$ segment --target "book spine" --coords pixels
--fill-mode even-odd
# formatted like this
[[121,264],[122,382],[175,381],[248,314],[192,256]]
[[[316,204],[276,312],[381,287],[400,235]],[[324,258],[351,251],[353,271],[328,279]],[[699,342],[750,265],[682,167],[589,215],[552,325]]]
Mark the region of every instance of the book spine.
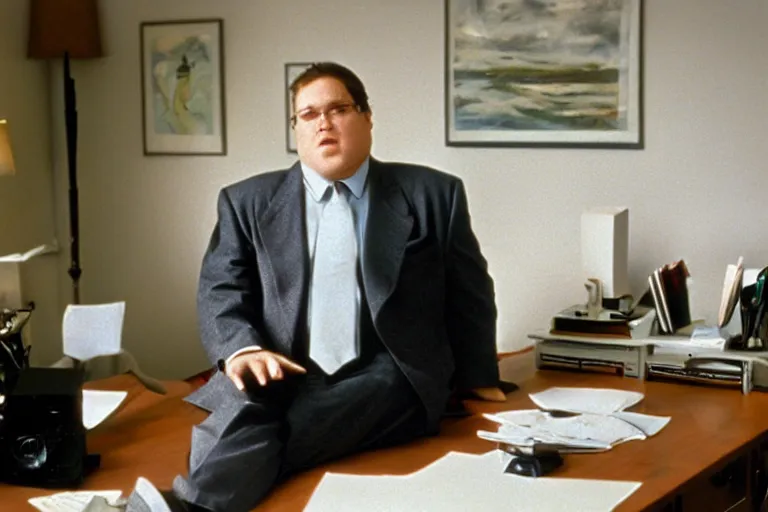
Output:
[[648,277],[649,285],[653,298],[661,330],[665,333],[670,333],[670,325],[668,320],[669,316],[668,311],[666,311],[666,305],[663,299],[663,290],[659,279],[658,270],[656,270]]

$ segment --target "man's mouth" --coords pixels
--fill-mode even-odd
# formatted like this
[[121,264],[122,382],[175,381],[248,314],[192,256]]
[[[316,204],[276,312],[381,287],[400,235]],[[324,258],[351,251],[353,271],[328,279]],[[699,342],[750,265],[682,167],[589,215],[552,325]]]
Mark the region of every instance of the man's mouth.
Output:
[[318,145],[321,147],[325,146],[334,145],[338,143],[337,139],[331,138],[325,138],[320,141]]

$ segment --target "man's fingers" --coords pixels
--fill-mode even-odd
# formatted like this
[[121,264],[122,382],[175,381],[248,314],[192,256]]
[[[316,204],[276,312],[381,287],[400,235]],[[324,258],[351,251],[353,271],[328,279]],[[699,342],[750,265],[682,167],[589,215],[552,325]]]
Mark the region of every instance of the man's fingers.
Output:
[[275,358],[279,361],[280,365],[288,371],[294,373],[306,373],[306,369],[300,365],[281,355],[275,353]]
[[244,383],[240,377],[240,376],[229,370],[226,373],[238,390],[243,391],[245,390],[245,386]]
[[255,352],[239,355],[226,367],[225,373],[239,390],[244,391],[246,388],[247,374],[251,374],[260,386],[266,386],[272,380],[280,380],[284,379],[286,371],[292,373],[307,373],[303,367],[282,355],[266,351]]
[[252,373],[255,377],[258,382],[261,386],[265,386],[267,384],[268,380],[265,370],[265,365],[261,362],[253,361],[249,361],[249,367]]
[[267,370],[270,377],[274,380],[281,380],[283,377],[283,373],[279,361],[275,358],[268,358],[266,361]]

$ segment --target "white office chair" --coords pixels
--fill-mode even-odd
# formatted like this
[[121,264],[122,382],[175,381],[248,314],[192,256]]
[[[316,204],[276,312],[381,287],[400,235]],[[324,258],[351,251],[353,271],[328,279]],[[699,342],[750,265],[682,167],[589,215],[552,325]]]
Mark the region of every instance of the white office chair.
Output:
[[127,351],[121,349],[120,354],[100,356],[81,362],[74,359],[68,356],[65,356],[51,366],[53,367],[64,368],[74,368],[78,362],[84,365],[85,379],[87,381],[96,380],[130,372],[148,389],[159,394],[166,394],[166,389],[160,381],[149,376],[141,371],[134,357]]

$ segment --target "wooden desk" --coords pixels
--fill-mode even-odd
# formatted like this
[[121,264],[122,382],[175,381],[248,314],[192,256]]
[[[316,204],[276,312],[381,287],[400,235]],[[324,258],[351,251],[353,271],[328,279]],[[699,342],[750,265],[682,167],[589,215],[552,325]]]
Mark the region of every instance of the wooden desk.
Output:
[[[132,375],[122,375],[94,383],[90,383],[85,387],[103,390],[127,390],[128,394],[120,409],[111,417],[88,433],[87,442],[89,453],[101,454],[101,467],[86,478],[85,483],[77,490],[102,490],[119,489],[129,493],[139,476],[146,476],[162,488],[168,488],[176,474],[186,471],[186,464],[190,443],[191,426],[203,420],[205,416],[204,412],[181,400],[194,389],[190,384],[178,381],[163,382],[169,392],[164,396],[147,391]],[[54,493],[58,490],[28,488],[0,484],[0,511],[35,510],[26,502],[29,498]]]
[[[302,510],[325,471],[365,474],[405,474],[419,469],[452,451],[482,453],[494,448],[493,444],[475,437],[476,429],[495,429],[492,423],[480,417],[478,413],[534,407],[527,394],[554,386],[605,387],[641,391],[646,397],[633,411],[672,417],[671,423],[658,435],[645,441],[631,441],[602,454],[566,455],[564,466],[553,474],[565,477],[640,481],[644,484],[620,506],[618,510],[724,510],[744,496],[748,497],[736,510],[750,510],[754,481],[737,476],[751,474],[768,427],[768,394],[754,392],[746,396],[735,390],[656,382],[647,382],[607,375],[541,371],[522,383],[521,390],[510,394],[505,404],[467,402],[475,416],[444,422],[441,436],[420,440],[405,446],[353,456],[298,475],[274,491],[257,510],[261,512]],[[175,475],[185,470],[191,427],[203,419],[205,414],[180,400],[192,387],[184,383],[168,383],[170,393],[164,397],[145,391],[131,376],[122,376],[104,381],[100,389],[129,389],[128,402],[118,413],[89,434],[89,449],[102,455],[101,468],[86,479],[82,489],[121,489],[128,492],[138,476],[146,476],[161,488],[169,487]],[[4,510],[23,510],[27,499],[50,491],[0,485],[0,502]],[[722,471],[730,463],[737,470],[729,480]]]

